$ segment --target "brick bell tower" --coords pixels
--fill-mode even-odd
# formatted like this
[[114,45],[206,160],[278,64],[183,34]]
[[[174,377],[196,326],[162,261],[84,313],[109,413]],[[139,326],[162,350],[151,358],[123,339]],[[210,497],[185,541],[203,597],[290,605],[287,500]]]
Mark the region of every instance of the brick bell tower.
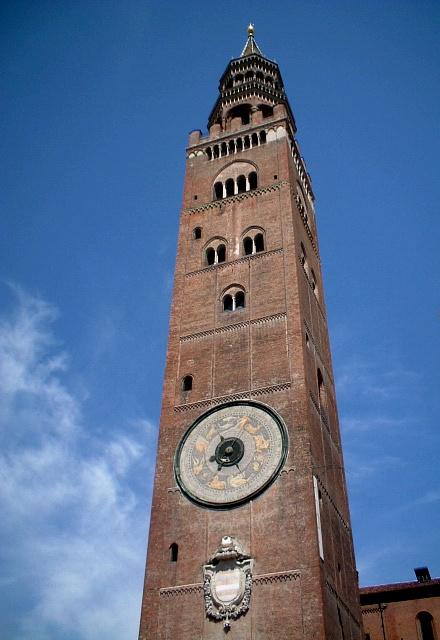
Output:
[[209,118],[207,137],[196,131],[190,133],[179,235],[146,570],[139,639],[144,640],[237,640],[353,640],[361,637],[358,589],[337,412],[311,183],[295,138],[296,126],[277,64],[266,58],[256,44],[252,24],[241,56],[230,61],[220,80],[219,95]]

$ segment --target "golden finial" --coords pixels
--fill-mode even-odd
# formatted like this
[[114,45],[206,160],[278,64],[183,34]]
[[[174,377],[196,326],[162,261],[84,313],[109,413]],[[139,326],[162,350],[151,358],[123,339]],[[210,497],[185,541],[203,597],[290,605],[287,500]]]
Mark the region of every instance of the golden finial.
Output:
[[255,32],[254,25],[251,23],[250,23],[247,29],[247,32],[249,37],[253,37]]

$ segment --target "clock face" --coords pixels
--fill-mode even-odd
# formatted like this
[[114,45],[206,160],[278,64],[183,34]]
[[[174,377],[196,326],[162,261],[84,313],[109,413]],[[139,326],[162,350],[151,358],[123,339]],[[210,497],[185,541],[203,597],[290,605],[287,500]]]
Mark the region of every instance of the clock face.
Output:
[[211,410],[203,415],[192,425],[183,438],[177,450],[175,462],[176,479],[183,492],[192,499],[206,506],[224,508],[240,504],[263,490],[273,481],[284,463],[287,450],[287,436],[285,428],[281,420],[274,411],[262,405],[249,401],[237,401]]

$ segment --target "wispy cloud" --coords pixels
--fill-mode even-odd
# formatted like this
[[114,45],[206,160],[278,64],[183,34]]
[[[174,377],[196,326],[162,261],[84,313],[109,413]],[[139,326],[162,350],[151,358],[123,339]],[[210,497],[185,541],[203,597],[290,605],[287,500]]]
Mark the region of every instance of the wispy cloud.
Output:
[[2,619],[9,640],[25,637],[89,640],[102,636],[110,640],[136,637],[140,606],[142,571],[145,550],[146,516],[143,505],[138,504],[133,484],[140,475],[147,476],[151,470],[156,428],[146,420],[127,421],[119,431],[108,429],[103,440],[98,439],[90,425],[84,425],[81,402],[65,382],[69,359],[55,339],[52,326],[58,312],[52,305],[15,288],[16,306],[9,316],[0,318],[0,538],[2,542],[0,561],[3,569],[0,590],[15,590],[20,596],[16,611],[5,610]]

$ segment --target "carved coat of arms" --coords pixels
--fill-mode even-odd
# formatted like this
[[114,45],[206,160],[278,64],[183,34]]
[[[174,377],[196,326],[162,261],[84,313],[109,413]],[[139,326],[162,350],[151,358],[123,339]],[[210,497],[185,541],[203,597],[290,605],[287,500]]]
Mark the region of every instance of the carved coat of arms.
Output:
[[246,612],[249,608],[252,585],[252,559],[243,553],[241,546],[237,540],[231,536],[224,536],[218,549],[203,567],[204,596],[206,613],[209,617],[219,620],[223,620],[225,630],[230,628],[231,620],[235,619]]

